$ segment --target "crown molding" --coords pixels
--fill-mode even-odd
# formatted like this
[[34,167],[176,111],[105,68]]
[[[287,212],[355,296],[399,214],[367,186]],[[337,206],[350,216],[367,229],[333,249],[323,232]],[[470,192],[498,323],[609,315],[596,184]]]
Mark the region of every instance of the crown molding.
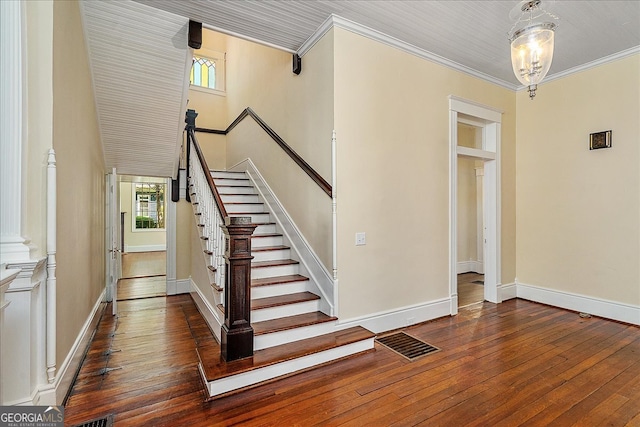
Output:
[[516,90],[517,85],[491,76],[473,69],[428,51],[424,50],[378,31],[333,14],[316,30],[316,32],[303,43],[298,51],[298,55],[302,56],[308,52],[329,30],[335,27],[343,29],[400,50],[418,57],[447,67],[486,81],[511,90]]
[[[636,46],[593,61],[547,76],[539,85],[540,86],[547,83],[570,75],[588,70],[596,67],[622,59],[636,54],[640,54],[640,46]],[[517,87],[517,91],[525,90],[527,86],[521,85]]]

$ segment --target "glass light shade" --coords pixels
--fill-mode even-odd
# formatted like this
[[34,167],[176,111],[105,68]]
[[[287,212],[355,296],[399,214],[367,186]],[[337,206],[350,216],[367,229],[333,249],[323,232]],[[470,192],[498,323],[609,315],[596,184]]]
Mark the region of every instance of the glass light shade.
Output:
[[544,23],[526,27],[516,32],[513,36],[511,44],[511,57],[513,70],[515,75],[522,84],[528,86],[531,98],[535,97],[535,92],[537,85],[546,75],[550,68],[552,62],[554,46],[554,31],[555,25],[551,23]]

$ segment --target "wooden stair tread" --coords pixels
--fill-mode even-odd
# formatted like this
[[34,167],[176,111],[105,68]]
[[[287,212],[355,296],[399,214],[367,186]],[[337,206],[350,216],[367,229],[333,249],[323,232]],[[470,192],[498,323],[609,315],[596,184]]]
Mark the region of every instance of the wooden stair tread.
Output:
[[281,237],[282,235],[283,234],[275,233],[265,233],[263,234],[254,234],[251,236],[252,238],[271,237]]
[[310,292],[301,292],[299,293],[295,293],[256,299],[251,300],[251,310],[256,310],[304,302],[312,301],[320,299],[320,297]]
[[374,338],[375,334],[359,326],[319,336],[261,350],[255,351],[253,357],[238,360],[230,362],[225,362],[220,355],[219,345],[209,342],[205,343],[197,348],[205,378],[209,382],[283,362],[369,339]]
[[310,278],[297,274],[295,275],[277,276],[264,278],[252,279],[251,284],[252,287],[259,286],[265,286],[279,284],[294,282],[299,281],[308,281]]
[[329,316],[321,312],[318,311],[302,314],[258,322],[252,323],[252,326],[254,330],[254,335],[260,335],[288,330],[308,326],[329,322],[336,320],[338,318]]
[[251,265],[252,268],[264,268],[278,266],[296,265],[299,264],[299,261],[289,259],[286,259],[282,260],[274,260],[266,261],[252,262]]
[[[226,202],[223,204],[228,205],[234,205],[238,204],[245,205],[250,205],[265,204],[262,202]],[[265,213],[267,213],[266,211]]]
[[252,248],[252,252],[264,252],[269,251],[286,250],[291,248],[288,246],[282,245],[278,245],[276,246],[268,246],[262,247]]

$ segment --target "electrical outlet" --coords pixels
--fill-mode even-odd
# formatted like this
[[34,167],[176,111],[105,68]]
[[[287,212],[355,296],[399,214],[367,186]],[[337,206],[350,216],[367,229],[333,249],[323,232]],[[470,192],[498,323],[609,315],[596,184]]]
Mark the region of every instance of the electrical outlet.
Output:
[[355,236],[355,245],[357,246],[366,244],[366,236],[365,232],[357,232]]

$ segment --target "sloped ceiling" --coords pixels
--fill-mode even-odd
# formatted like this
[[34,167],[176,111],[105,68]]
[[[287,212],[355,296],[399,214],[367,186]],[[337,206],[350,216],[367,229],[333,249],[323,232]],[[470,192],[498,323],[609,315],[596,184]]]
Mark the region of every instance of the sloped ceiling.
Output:
[[[513,9],[518,7],[522,2],[508,0],[500,1],[460,1],[444,0],[400,1],[370,0],[366,1],[336,0],[135,0],[142,3],[202,22],[208,26],[230,34],[242,36],[294,52],[333,14],[402,41],[422,50],[447,59],[496,80],[506,86],[516,88],[519,84],[513,74],[510,59],[510,48],[507,35],[515,21],[510,18]],[[554,57],[549,77],[640,45],[640,1],[593,1],[543,0],[542,4],[550,12],[558,16]]]
[[116,169],[118,174],[174,177],[178,168],[179,151],[184,119],[189,70],[191,63],[191,54],[187,45],[189,19],[128,0],[112,1],[82,1],[81,8],[92,75],[98,119],[107,170]]
[[[506,87],[516,89],[519,85],[511,69],[508,35],[515,21],[510,17],[521,1],[467,1],[427,0],[423,1],[285,0],[83,0],[81,6],[93,78],[100,128],[107,168],[115,167],[120,174],[174,177],[178,166],[178,154],[187,94],[188,74],[191,58],[187,45],[188,19],[195,19],[210,28],[293,52],[299,51],[327,20],[334,15],[398,40],[436,59],[440,57],[462,69]],[[640,1],[586,1],[542,0],[546,9],[559,17],[554,57],[547,81],[598,61],[640,51]]]

